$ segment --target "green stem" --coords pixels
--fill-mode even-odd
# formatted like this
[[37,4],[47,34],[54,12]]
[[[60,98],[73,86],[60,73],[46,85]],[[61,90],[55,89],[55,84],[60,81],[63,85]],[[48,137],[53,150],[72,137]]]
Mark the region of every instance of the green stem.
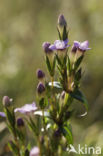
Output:
[[54,77],[51,77],[52,88],[53,90],[53,85]]

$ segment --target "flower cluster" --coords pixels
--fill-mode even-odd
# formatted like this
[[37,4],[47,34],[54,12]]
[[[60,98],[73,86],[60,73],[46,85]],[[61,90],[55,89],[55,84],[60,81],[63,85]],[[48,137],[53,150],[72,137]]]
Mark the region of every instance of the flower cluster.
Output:
[[[73,138],[70,120],[73,114],[75,108],[71,109],[72,108],[72,104],[75,99],[81,102],[85,106],[86,110],[86,115],[88,110],[88,103],[84,95],[80,90],[80,80],[82,76],[82,69],[81,64],[87,50],[90,50],[88,41],[81,42],[75,41],[72,46],[70,46],[68,36],[67,23],[63,15],[60,15],[58,19],[57,30],[58,30],[59,40],[56,40],[52,45],[48,42],[44,42],[42,46],[45,53],[45,60],[49,74],[50,80],[46,78],[46,74],[40,69],[37,70],[36,74],[38,81],[36,92],[37,92],[36,97],[36,103],[34,102],[30,104],[26,104],[23,106],[18,108],[14,108],[12,101],[8,96],[4,96],[3,100],[4,112],[0,112],[0,117],[4,117],[6,119],[8,128],[12,134],[13,138],[10,140],[9,145],[10,150],[17,156],[44,156],[42,155],[48,156],[63,155],[64,152],[67,152],[67,148],[73,143]],[[27,125],[31,131],[35,141],[34,147],[32,147],[30,141],[27,143],[28,139],[27,138],[27,134],[25,128]]]

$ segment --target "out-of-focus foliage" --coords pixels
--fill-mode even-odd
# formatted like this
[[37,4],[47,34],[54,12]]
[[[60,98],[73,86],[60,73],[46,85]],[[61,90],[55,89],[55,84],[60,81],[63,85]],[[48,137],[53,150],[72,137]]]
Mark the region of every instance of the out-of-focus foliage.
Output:
[[[3,95],[8,95],[14,99],[15,106],[19,105],[20,106],[31,102],[35,100],[36,86],[36,79],[35,72],[38,67],[44,69],[45,69],[44,58],[42,47],[42,43],[45,41],[52,41],[56,39],[57,33],[55,24],[58,16],[62,12],[66,17],[69,29],[69,34],[71,39],[70,42],[71,46],[73,43],[73,39],[81,41],[89,40],[92,50],[86,54],[84,66],[84,77],[82,81],[82,87],[88,99],[90,107],[88,115],[80,120],[78,114],[81,114],[83,111],[81,105],[77,103],[74,104],[74,106],[81,110],[73,119],[74,138],[75,145],[79,144],[98,145],[103,146],[103,94],[103,68],[102,70],[103,56],[102,48],[103,42],[103,2],[96,0],[53,0],[16,0],[1,0],[0,3],[0,102]],[[3,132],[2,129],[6,127],[0,118],[0,153],[1,151],[1,145],[7,151],[5,144],[9,138],[4,134],[8,134],[6,128]],[[0,111],[2,111],[2,108],[0,104]]]

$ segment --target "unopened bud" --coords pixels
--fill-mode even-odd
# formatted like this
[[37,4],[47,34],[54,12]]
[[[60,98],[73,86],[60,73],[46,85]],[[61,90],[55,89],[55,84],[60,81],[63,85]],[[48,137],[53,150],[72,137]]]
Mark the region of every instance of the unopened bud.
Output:
[[65,19],[63,14],[61,14],[60,16],[59,14],[58,21],[58,25],[61,27],[67,26],[67,23]]
[[24,126],[24,122],[22,118],[18,118],[17,121],[17,127],[23,127]]
[[8,97],[8,96],[4,96],[2,102],[3,100],[3,105],[6,107],[10,106],[10,105],[12,101],[13,100]]
[[52,51],[49,47],[52,45],[48,42],[44,42],[42,46],[44,50],[44,51],[46,54],[50,54],[53,53],[53,49]]
[[45,87],[43,83],[41,82],[40,82],[37,87],[37,90],[38,94],[41,94],[45,92]]
[[37,72],[37,78],[39,79],[43,79],[45,76],[44,72],[42,70],[38,69]]

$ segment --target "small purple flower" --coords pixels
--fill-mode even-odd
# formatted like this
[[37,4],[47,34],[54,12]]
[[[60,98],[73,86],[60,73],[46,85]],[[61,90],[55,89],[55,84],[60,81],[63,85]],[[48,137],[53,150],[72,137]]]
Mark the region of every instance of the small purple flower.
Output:
[[0,112],[0,116],[2,117],[6,117],[5,113],[4,112]]
[[82,42],[74,41],[74,43],[73,47],[74,47],[80,50],[81,51],[85,52],[86,50],[90,50],[92,48],[88,48],[89,46],[89,42],[87,41]]
[[37,87],[37,90],[38,94],[42,94],[45,90],[45,87],[43,83],[41,82],[40,82]]
[[23,127],[24,126],[24,122],[22,118],[18,118],[17,121],[17,126],[19,127]]
[[63,14],[61,14],[60,16],[59,14],[58,21],[59,26],[63,27],[61,26],[67,26],[67,24]]
[[61,40],[57,40],[53,43],[55,44],[52,44],[49,48],[52,50],[63,50],[69,47],[71,45],[68,45],[68,41],[69,42],[67,38],[65,41]]
[[30,152],[30,156],[39,156],[40,152],[40,151],[38,147],[33,147]]
[[44,50],[44,51],[46,54],[50,54],[54,51],[51,49],[50,50],[50,45],[52,45],[48,42],[44,42],[42,46]]
[[42,70],[38,69],[37,72],[37,78],[40,79],[44,78],[45,76],[44,72]]
[[24,114],[31,113],[32,113],[37,110],[37,107],[34,101],[32,104],[26,104],[23,106],[19,108],[17,108],[13,111],[15,112],[19,112]]

